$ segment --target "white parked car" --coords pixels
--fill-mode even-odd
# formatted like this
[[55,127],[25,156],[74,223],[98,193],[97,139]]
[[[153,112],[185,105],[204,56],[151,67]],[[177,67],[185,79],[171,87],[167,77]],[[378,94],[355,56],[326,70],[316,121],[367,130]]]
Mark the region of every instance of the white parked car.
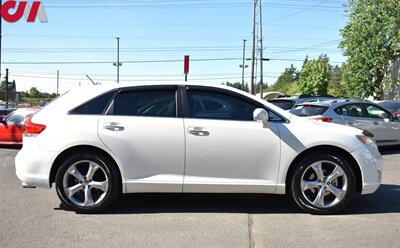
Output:
[[100,212],[111,205],[121,193],[154,192],[177,193],[258,193],[290,195],[301,208],[313,214],[330,214],[343,210],[350,202],[355,194],[370,194],[377,190],[381,181],[382,158],[375,143],[359,129],[340,125],[307,120],[292,115],[265,101],[233,88],[215,85],[184,84],[170,85],[157,84],[129,85],[124,86],[116,84],[73,89],[47,106],[25,122],[23,147],[16,157],[16,174],[25,187],[35,187],[50,188],[54,183],[59,197],[67,207],[77,212],[86,213]]

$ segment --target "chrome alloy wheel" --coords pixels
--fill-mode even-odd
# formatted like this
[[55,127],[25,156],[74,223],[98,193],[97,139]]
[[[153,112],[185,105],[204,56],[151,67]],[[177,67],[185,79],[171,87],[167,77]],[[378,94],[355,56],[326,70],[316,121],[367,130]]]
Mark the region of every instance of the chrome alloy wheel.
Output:
[[91,207],[102,202],[102,201],[106,195],[109,188],[109,181],[106,173],[104,169],[98,164],[92,161],[83,160],[75,163],[70,166],[66,171],[63,178],[63,186],[64,192],[68,199],[78,206],[83,207]]
[[301,178],[301,189],[303,197],[311,204],[315,207],[320,208],[329,208],[334,206],[341,202],[344,198],[348,189],[348,180],[346,175],[343,169],[337,164],[331,161],[318,161],[308,166],[304,172]]

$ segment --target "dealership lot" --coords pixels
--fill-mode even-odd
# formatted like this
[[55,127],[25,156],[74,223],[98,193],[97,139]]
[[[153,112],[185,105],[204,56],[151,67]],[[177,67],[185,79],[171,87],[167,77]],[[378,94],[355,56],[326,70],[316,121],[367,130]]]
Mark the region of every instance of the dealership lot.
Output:
[[303,247],[307,246],[344,247],[400,247],[400,147],[383,148],[385,164],[382,188],[373,195],[357,198],[344,214],[333,216],[313,216],[302,212],[285,197],[269,195],[169,195],[130,195],[122,197],[115,207],[107,213],[99,215],[78,215],[62,208],[54,190],[32,189],[22,189],[14,171],[14,157],[19,150],[0,148],[0,192],[1,196],[0,213],[0,247],[140,247]]

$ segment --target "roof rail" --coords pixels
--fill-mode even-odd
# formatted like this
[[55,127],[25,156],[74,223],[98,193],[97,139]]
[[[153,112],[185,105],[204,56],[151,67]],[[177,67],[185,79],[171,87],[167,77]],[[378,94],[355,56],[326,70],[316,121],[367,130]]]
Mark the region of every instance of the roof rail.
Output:
[[299,98],[316,98],[320,97],[323,98],[321,97],[332,98],[338,98],[331,95],[316,95],[302,94],[304,95],[300,95]]
[[282,98],[291,97],[293,96],[287,95],[280,95],[282,96],[278,96],[277,98]]

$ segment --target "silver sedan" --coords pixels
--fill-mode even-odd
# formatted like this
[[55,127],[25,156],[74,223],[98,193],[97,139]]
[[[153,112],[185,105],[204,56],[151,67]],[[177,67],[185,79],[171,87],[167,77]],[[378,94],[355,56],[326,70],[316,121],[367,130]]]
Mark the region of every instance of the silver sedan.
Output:
[[337,100],[298,104],[290,111],[295,115],[326,122],[330,122],[339,124],[352,126],[361,129],[370,131],[374,136],[375,140],[379,146],[392,145],[396,145],[400,144],[400,119],[384,108],[378,105],[366,100],[339,99]]

